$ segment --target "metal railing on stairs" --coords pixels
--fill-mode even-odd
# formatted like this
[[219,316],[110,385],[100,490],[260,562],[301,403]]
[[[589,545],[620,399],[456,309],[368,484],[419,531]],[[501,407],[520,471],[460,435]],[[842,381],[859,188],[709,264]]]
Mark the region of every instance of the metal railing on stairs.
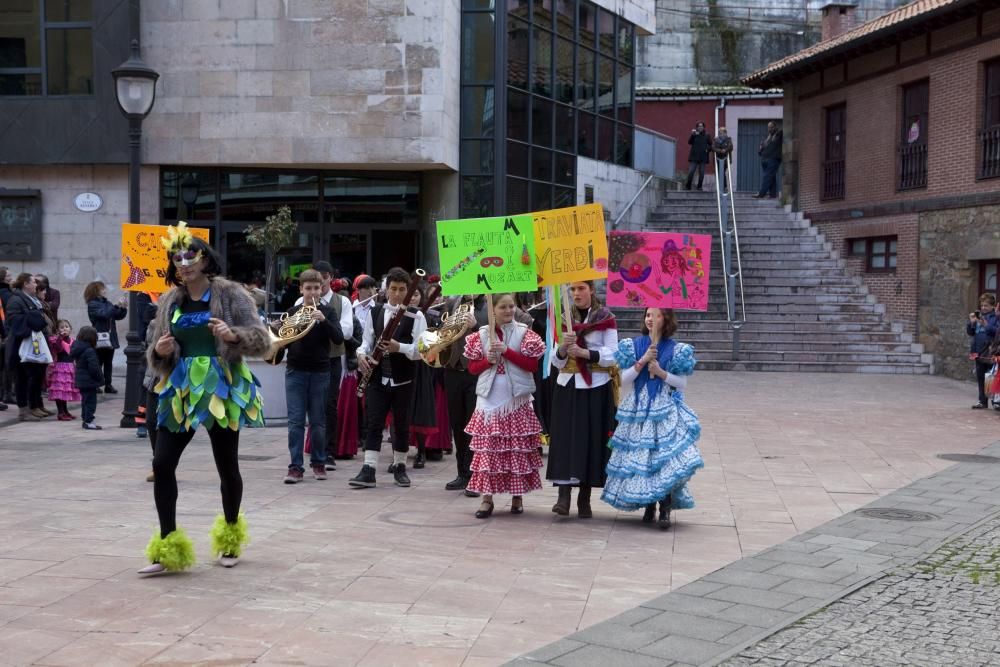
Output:
[[[722,258],[727,319],[732,332],[732,360],[738,360],[740,352],[740,333],[747,320],[746,316],[742,270],[732,174],[733,172],[731,159],[728,155],[722,159],[715,158],[716,175],[715,184]],[[740,316],[737,316],[737,287],[739,294],[739,308]],[[724,185],[728,186],[726,192],[722,191]],[[719,174],[724,174],[723,179],[718,178]],[[735,266],[732,260],[735,253]]]

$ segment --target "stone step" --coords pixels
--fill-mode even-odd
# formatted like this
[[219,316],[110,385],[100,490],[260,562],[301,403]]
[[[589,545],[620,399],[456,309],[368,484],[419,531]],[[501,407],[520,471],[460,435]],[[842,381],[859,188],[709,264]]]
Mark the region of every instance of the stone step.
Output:
[[827,372],[891,374],[930,374],[931,368],[930,364],[892,363],[869,364],[861,363],[814,362],[762,362],[750,360],[731,361],[726,360],[699,361],[697,370],[741,371],[786,372]]
[[[743,298],[737,305],[737,315],[748,320],[739,331],[742,361],[731,361],[733,332],[726,315],[717,201],[714,192],[668,192],[649,215],[646,230],[711,235],[712,243],[708,312],[680,311],[678,338],[696,346],[701,369],[805,371],[829,372],[930,373],[933,360],[901,325],[885,319],[886,306],[877,302],[859,278],[846,273],[846,262],[831,251],[834,246],[799,214],[788,213],[776,200],[756,200],[743,193],[733,197],[739,242],[739,257],[743,272]],[[641,310],[618,311],[620,336],[632,335],[641,326]]]
[[[898,336],[888,342],[873,342],[866,339],[854,342],[836,340],[829,338],[823,340],[804,336],[790,338],[783,336],[775,336],[764,339],[749,339],[742,335],[740,339],[741,350],[754,353],[763,352],[808,352],[823,353],[848,352],[914,354],[919,355],[923,353],[923,347],[919,344],[898,342]],[[692,332],[685,332],[683,340],[693,345],[698,349],[731,349],[731,338],[721,338],[714,334],[710,336],[697,336]]]
[[741,256],[740,260],[744,271],[760,269],[767,269],[787,271],[791,270],[808,271],[815,269],[841,269],[840,260],[828,257],[813,259],[751,259]]
[[[744,352],[741,348],[741,358],[756,362],[785,362],[810,363],[821,362],[866,364],[901,363],[920,364],[922,355],[916,353],[859,352],[775,351],[748,350]],[[730,348],[709,349],[703,348],[697,348],[697,357],[699,361],[729,360],[733,353]]]
[[[762,330],[777,330],[780,326],[785,331],[805,331],[810,329],[795,327],[811,324],[835,325],[848,328],[836,329],[842,331],[859,331],[877,325],[884,325],[884,331],[892,331],[892,325],[884,321],[879,313],[821,313],[813,311],[802,313],[747,313],[748,325],[752,325]],[[678,314],[682,321],[699,322],[719,322],[728,324],[724,312],[696,313],[692,311],[686,311]],[[636,311],[638,315],[622,315],[620,310],[616,315],[623,328],[640,328],[642,317],[641,311]],[[741,311],[737,308],[737,316],[741,315]],[[629,327],[633,321],[635,327]]]

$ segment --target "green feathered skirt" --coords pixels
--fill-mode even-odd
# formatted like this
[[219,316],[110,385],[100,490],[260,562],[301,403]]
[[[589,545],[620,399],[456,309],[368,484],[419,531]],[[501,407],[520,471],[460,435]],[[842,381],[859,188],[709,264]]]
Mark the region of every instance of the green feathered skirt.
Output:
[[263,427],[264,421],[260,383],[244,361],[230,364],[214,356],[180,357],[172,373],[161,381],[155,389],[159,396],[157,426],[173,432],[196,430],[200,424],[210,428],[215,425],[237,431],[242,427]]

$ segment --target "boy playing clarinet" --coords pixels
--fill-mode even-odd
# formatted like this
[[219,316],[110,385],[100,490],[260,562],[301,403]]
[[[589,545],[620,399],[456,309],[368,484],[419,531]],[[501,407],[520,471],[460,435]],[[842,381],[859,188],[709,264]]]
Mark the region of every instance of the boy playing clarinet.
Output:
[[[405,299],[411,283],[410,274],[397,266],[388,272],[386,280],[387,304],[377,304],[365,321],[361,347],[357,350],[358,366],[362,373],[370,376],[366,392],[367,420],[368,427],[364,445],[364,464],[359,474],[349,481],[350,486],[357,488],[376,487],[375,472],[380,451],[383,427],[388,414],[392,413],[393,439],[393,472],[395,485],[403,487],[410,487],[405,463],[409,445],[408,415],[417,363],[420,358],[416,341],[426,328],[425,316],[417,309],[407,309],[392,336],[383,336],[386,327],[400,308],[406,308]],[[377,364],[371,356],[377,348],[383,351],[381,362]]]

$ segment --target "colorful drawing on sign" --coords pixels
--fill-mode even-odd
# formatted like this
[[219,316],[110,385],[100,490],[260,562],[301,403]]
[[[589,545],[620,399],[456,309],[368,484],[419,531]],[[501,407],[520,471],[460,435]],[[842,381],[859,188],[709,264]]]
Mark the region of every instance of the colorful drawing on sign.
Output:
[[675,233],[611,232],[609,243],[608,305],[619,307],[655,307],[705,311],[708,307],[708,287],[712,236]]
[[441,280],[442,294],[447,296],[467,294],[487,294],[504,292],[533,291],[538,287],[535,264],[535,237],[531,215],[512,216],[456,220],[442,220],[437,222],[437,234],[440,265],[443,272]]
[[532,213],[535,229],[535,251],[537,258],[539,286],[564,284],[576,281],[600,279],[607,277],[608,267],[608,248],[602,204],[594,204],[536,212]]
[[[165,281],[169,258],[159,238],[167,236],[167,226],[124,223],[122,227],[120,285],[123,290],[162,293],[169,288]],[[201,228],[189,227],[189,231],[197,237],[209,242],[209,230]]]

